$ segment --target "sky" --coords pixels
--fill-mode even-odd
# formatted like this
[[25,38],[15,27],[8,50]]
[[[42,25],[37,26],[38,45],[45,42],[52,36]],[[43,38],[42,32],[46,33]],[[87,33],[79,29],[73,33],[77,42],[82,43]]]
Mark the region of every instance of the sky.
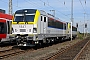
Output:
[[[72,0],[12,0],[12,7],[13,13],[17,10],[26,8],[31,9],[37,9],[46,11],[47,13],[54,14],[54,12],[49,10],[55,10],[55,17],[59,18],[61,21],[67,22],[71,22],[71,6]],[[81,33],[85,32],[89,32],[90,34],[90,26],[89,28],[90,24],[90,16],[89,18],[90,14],[90,5],[89,7],[90,3],[90,0],[73,0],[73,24],[75,27],[77,22],[78,24],[79,28],[78,26],[78,31],[83,32]],[[9,0],[0,0],[0,9],[2,9],[6,10],[7,15],[8,14],[9,8]],[[84,24],[87,23],[87,28],[84,29]]]

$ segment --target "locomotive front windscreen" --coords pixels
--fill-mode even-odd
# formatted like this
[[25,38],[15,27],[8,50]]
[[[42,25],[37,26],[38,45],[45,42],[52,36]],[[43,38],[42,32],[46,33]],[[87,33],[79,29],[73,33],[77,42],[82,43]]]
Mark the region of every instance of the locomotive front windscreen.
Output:
[[0,34],[4,34],[7,33],[6,24],[7,23],[4,23],[0,22]]
[[34,20],[35,14],[15,14],[15,18],[14,21],[17,22],[34,22]]
[[34,22],[34,18],[36,13],[36,9],[20,9],[22,10],[17,10],[15,13],[14,19],[15,17],[14,21],[17,22]]

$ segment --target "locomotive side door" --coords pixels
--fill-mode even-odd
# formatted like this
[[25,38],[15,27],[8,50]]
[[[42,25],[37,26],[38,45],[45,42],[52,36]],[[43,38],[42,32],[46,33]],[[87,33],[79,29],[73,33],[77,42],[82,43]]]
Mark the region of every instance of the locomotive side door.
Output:
[[40,27],[41,31],[40,29],[41,33],[46,34],[47,22],[47,17],[45,16],[41,16],[41,29]]
[[42,35],[43,33],[43,16],[41,14],[41,18],[40,21],[41,19],[40,24],[40,31]]
[[43,18],[44,26],[43,25],[44,33],[45,34],[46,34],[47,28],[47,17],[45,15]]

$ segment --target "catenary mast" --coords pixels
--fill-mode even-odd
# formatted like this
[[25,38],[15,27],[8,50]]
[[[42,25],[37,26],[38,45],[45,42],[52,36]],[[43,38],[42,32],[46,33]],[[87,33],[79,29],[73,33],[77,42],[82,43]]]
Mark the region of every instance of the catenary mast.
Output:
[[9,14],[12,15],[12,0],[9,0]]

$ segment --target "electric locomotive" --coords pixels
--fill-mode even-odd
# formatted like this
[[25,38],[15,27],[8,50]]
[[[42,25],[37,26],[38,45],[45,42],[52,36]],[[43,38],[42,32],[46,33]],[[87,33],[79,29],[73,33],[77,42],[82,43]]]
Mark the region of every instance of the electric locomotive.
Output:
[[[18,46],[31,46],[39,44],[48,43],[54,42],[54,41],[65,38],[69,38],[70,36],[70,29],[68,28],[71,28],[67,26],[71,24],[68,23],[68,24],[65,22],[59,21],[61,20],[57,18],[50,14],[45,12],[46,11],[34,9],[20,9],[22,10],[17,10],[14,15],[14,19],[12,21],[12,34],[15,34],[15,38],[17,42]],[[75,35],[77,34],[72,34]]]

